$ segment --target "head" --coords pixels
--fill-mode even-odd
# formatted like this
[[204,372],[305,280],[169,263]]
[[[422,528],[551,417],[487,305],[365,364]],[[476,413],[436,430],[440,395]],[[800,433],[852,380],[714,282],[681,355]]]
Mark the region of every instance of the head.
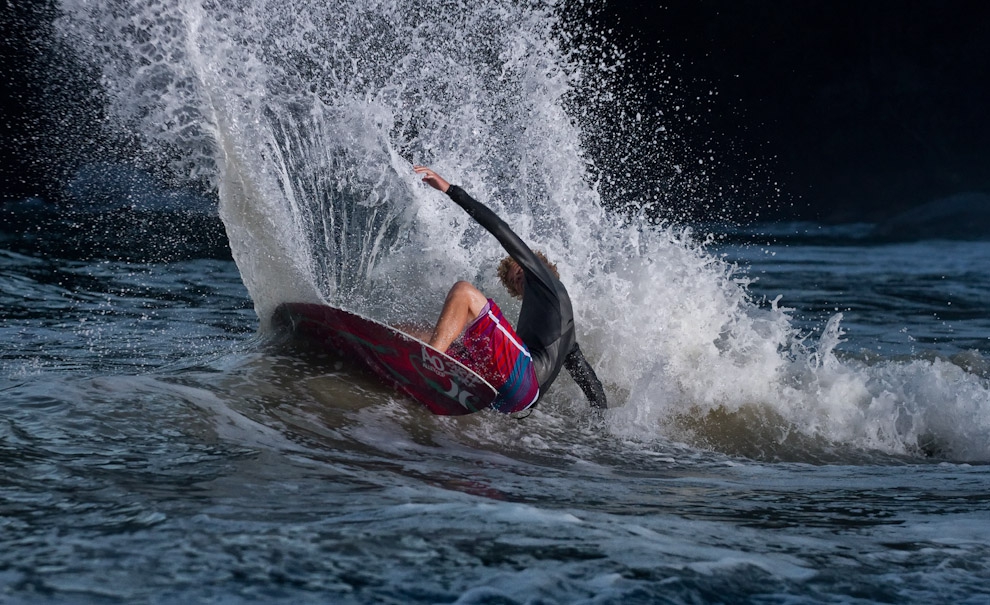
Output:
[[[511,296],[518,298],[523,295],[524,279],[523,271],[516,261],[510,257],[505,257],[499,264],[497,273],[501,282]],[[536,255],[559,280],[559,274],[555,264],[550,262],[544,254],[540,251],[535,251]]]

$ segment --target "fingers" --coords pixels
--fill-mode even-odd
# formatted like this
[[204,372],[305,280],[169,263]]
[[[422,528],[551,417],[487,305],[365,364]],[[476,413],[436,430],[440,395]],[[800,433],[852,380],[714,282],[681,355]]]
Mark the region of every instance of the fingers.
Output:
[[436,179],[440,178],[438,174],[428,167],[418,165],[414,167],[414,171],[418,174],[423,175],[423,180],[426,181],[429,179]]
[[418,166],[414,168],[415,172],[422,175],[424,180],[431,179],[439,179],[441,178],[436,172],[429,168],[422,166]]
[[414,170],[417,174],[421,174],[423,176],[422,180],[430,186],[443,192],[445,192],[449,189],[450,185],[446,180],[441,177],[433,170],[427,167],[419,165],[415,165]]

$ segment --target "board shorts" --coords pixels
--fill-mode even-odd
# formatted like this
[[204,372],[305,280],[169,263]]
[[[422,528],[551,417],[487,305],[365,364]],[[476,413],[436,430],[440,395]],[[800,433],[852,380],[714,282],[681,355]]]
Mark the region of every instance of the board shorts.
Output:
[[491,407],[502,413],[512,413],[524,410],[533,405],[539,397],[539,385],[530,353],[493,300],[488,298],[488,303],[482,311],[465,329],[463,336],[446,353],[480,375],[497,390],[498,395]]

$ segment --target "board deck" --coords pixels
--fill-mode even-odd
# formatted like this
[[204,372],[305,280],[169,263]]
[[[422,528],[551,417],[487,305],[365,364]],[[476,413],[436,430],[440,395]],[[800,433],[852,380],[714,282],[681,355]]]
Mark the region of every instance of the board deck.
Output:
[[496,390],[480,376],[459,362],[425,343],[387,325],[351,312],[325,305],[306,303],[283,303],[274,312],[274,321],[290,329],[295,336],[347,355],[391,386],[439,415],[461,415],[476,412],[489,407],[497,395]]

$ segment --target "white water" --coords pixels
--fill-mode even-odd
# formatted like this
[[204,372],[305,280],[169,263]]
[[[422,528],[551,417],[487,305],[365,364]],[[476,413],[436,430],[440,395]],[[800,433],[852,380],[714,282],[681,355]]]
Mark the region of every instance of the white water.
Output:
[[[62,32],[102,69],[116,126],[138,131],[153,154],[168,149],[173,171],[215,182],[231,247],[263,327],[276,304],[288,300],[324,300],[390,321],[433,318],[446,289],[455,279],[469,279],[499,299],[511,317],[517,309],[500,292],[492,269],[502,254],[492,238],[440,194],[416,182],[410,162],[427,163],[492,207],[526,240],[556,260],[575,304],[580,342],[607,387],[613,406],[606,419],[613,434],[646,442],[660,438],[737,451],[756,440],[763,455],[801,458],[804,449],[867,448],[895,454],[928,452],[956,460],[990,460],[990,388],[986,380],[941,360],[884,361],[874,364],[838,359],[833,352],[842,334],[837,315],[818,339],[799,334],[782,307],[755,305],[736,269],[708,253],[683,227],[651,227],[605,212],[582,140],[591,122],[608,123],[607,114],[578,116],[573,99],[590,97],[620,115],[626,102],[602,75],[615,67],[560,48],[574,23],[560,21],[551,5],[482,0],[468,5],[429,1],[288,2],[171,0],[103,3],[63,0]],[[549,405],[582,411],[585,405],[575,385],[564,378],[554,386]],[[618,160],[603,169],[622,170]]]

